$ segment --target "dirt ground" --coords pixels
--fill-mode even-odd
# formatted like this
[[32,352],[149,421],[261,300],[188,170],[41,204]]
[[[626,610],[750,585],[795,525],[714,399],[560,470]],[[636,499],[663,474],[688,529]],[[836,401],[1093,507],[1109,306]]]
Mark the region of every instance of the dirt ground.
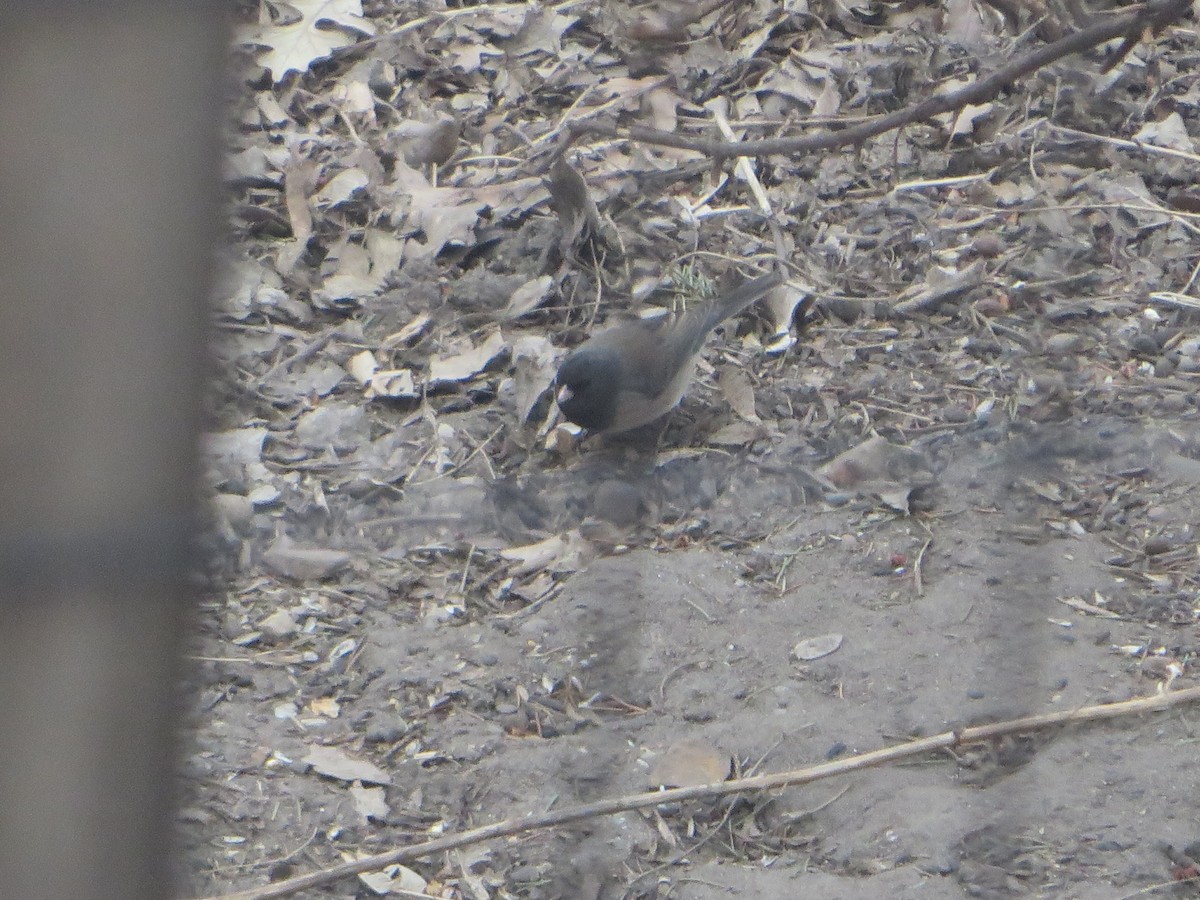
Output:
[[[814,160],[763,159],[759,173],[790,252],[787,315],[746,316],[712,340],[696,383],[661,435],[573,443],[557,429],[548,388],[556,358],[637,294],[639,266],[720,277],[776,255],[779,231],[745,206],[748,189],[729,183],[721,215],[687,219],[671,204],[700,192],[707,170],[654,189],[650,173],[695,161],[649,158],[607,143],[574,157],[610,235],[580,235],[549,188],[487,221],[474,205],[467,230],[428,253],[437,225],[395,200],[416,190],[407,166],[341,104],[368,63],[383,61],[462,120],[457,149],[425,203],[449,202],[512,179],[471,160],[526,147],[497,123],[522,121],[526,141],[568,109],[551,71],[516,104],[471,99],[466,84],[497,86],[513,69],[437,70],[428,54],[498,44],[497,31],[434,15],[417,43],[378,44],[372,54],[323,61],[290,88],[248,75],[230,159],[265,152],[270,174],[230,174],[233,282],[220,299],[209,480],[214,499],[212,590],[198,618],[181,825],[183,895],[216,897],[508,818],[671,785],[800,768],[963,727],[1192,687],[1200,630],[1200,403],[1200,319],[1185,294],[1198,243],[1189,207],[1198,159],[1108,143],[1177,116],[1185,133],[1200,133],[1195,27],[1171,29],[1102,85],[1095,59],[1064,62],[1090,89],[1037,78],[992,110],[986,135],[928,123]],[[472,845],[391,869],[393,895],[452,898],[997,897],[1115,898],[1199,895],[1198,711],[1184,704],[1165,712],[1031,731],[768,793],[663,805]],[[996,22],[975,40],[975,63],[910,17],[851,40],[838,12],[806,32],[789,4],[737,3],[694,25],[673,88],[698,104],[706,84],[743,99],[795,58],[822,59],[850,115],[852,89],[904,69],[915,84],[995,66],[1022,51]],[[571,78],[633,72],[630,56],[604,63],[600,3],[556,7],[560,58],[580,35],[596,38]],[[348,877],[300,896],[378,897],[384,884]],[[545,61],[509,21],[504,52],[534,69]],[[368,185],[333,200],[329,180],[355,165]],[[405,20],[405,3],[364,11],[381,33]],[[374,288],[345,296],[350,261]],[[410,115],[411,93],[391,97],[392,113]],[[440,77],[460,80],[455,94],[433,89]]]

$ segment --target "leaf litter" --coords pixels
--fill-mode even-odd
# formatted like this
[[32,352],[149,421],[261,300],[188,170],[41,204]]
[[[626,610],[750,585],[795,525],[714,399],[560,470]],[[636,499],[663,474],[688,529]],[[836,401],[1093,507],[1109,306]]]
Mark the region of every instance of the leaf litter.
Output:
[[[1186,61],[1195,36],[1172,30],[1103,77],[1085,59],[1066,60],[1075,81],[1025,80],[1007,97],[867,141],[852,152],[768,155],[721,171],[692,150],[585,137],[560,153],[567,125],[611,120],[693,136],[790,134],[807,119],[876,115],[993,70],[1009,58],[1005,24],[964,4],[915,9],[813,8],[751,1],[682,5],[261,3],[238,35],[250,51],[227,166],[232,263],[220,292],[207,482],[216,496],[219,591],[204,613],[203,713],[187,769],[191,802],[242,824],[251,841],[223,845],[201,828],[188,835],[189,881],[197,891],[253,884],[318,828],[313,860],[327,865],[368,845],[362,821],[387,822],[392,842],[578,793],[583,771],[598,794],[641,776],[628,748],[686,740],[783,761],[982,711],[1010,697],[1023,710],[1139,688],[1142,661],[1101,650],[1155,645],[1188,676],[1197,616],[1195,308],[1166,298],[1192,292],[1196,231],[1188,210],[1196,85]],[[982,860],[1048,895],[1100,870],[1117,879],[1152,866],[1151,836],[1124,826],[1121,790],[1106,790],[1108,812],[1021,832],[1021,814],[997,840],[1024,855],[991,857],[948,827],[958,806],[932,768],[918,807],[898,807],[905,789],[882,777],[819,812],[819,837],[771,806],[730,808],[728,862],[804,857],[811,872],[892,894],[926,877],[902,860],[921,857],[970,890]],[[672,302],[667,286],[729,280],[741,261],[764,262],[783,252],[791,282],[763,304],[768,324],[728,323],[654,454],[557,438],[551,384],[559,356],[606,320]],[[591,879],[713,858],[719,842],[695,845],[715,822],[634,817],[580,837],[568,862],[550,836],[483,855],[476,864],[420,863],[419,890],[442,896],[572,896]],[[391,783],[379,801],[264,761],[332,749]],[[319,696],[340,709],[320,726],[269,713],[281,701],[303,710]],[[1007,776],[1014,785],[1055,761],[1050,747]],[[925,811],[927,824],[882,841],[885,825]],[[1052,864],[1029,849],[1029,834],[1083,868]],[[1093,848],[1114,833],[1129,847],[1121,865]],[[772,895],[770,866],[758,866],[756,895]],[[212,777],[239,793],[218,798]]]

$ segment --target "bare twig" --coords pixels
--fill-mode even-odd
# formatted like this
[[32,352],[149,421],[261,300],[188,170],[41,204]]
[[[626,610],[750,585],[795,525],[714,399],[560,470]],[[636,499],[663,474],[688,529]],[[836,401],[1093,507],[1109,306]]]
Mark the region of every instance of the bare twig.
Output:
[[917,555],[912,568],[915,588],[918,596],[924,596],[923,575],[922,575],[924,559],[927,551],[933,542],[932,538],[926,540]]
[[1039,715],[952,731],[915,741],[801,769],[698,786],[634,794],[542,813],[535,813],[381,853],[260,888],[211,897],[205,900],[265,900],[286,896],[352,876],[493,839],[620,812],[688,801],[799,785],[911,757],[1007,735],[1071,723],[1105,720],[1138,713],[1153,712],[1200,700],[1200,686],[1141,698]]
[[923,288],[914,295],[898,301],[890,307],[890,313],[896,316],[905,317],[930,310],[951,299],[963,296],[983,282],[987,270],[980,260],[961,271],[949,275],[943,282]]

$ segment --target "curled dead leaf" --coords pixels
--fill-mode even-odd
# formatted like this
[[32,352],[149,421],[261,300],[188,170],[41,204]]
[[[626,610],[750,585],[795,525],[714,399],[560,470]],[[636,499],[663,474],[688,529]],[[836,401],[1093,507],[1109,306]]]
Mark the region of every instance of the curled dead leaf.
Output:
[[435,384],[459,382],[470,379],[481,372],[506,349],[506,342],[499,331],[494,331],[481,343],[464,352],[445,357],[431,358],[429,372],[429,384]]

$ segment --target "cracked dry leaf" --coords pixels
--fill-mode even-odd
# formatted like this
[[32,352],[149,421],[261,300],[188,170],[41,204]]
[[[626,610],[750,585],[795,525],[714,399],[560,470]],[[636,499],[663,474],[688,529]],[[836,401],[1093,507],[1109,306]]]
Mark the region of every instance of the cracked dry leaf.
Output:
[[299,19],[281,24],[269,24],[250,29],[241,39],[241,43],[262,45],[269,49],[258,59],[270,72],[274,82],[278,84],[292,71],[304,73],[316,61],[327,58],[337,50],[355,43],[357,39],[353,33],[373,35],[376,31],[373,23],[364,18],[360,0],[289,0],[288,5],[299,13]]
[[[377,872],[360,873],[358,877],[371,891],[379,895],[394,894],[407,897],[422,897],[429,896],[426,892],[428,885],[425,879],[413,870],[401,865],[396,864]],[[348,861],[355,860],[355,856],[344,854]]]
[[[408,240],[405,246],[405,259],[411,261],[434,257],[448,244],[469,245],[471,236],[480,214],[489,205],[468,189],[429,186],[418,174],[421,184],[408,177],[404,186],[393,189],[397,197],[408,201],[407,210],[398,217],[406,228],[423,233],[424,241]],[[402,167],[398,160],[397,169]]]
[[[793,100],[814,110],[821,104],[823,95],[833,83],[830,72],[823,68],[813,65],[804,65],[804,55],[798,61],[786,60],[781,64],[770,69],[764,76],[758,87],[758,92],[771,92]],[[825,100],[825,105],[829,106],[829,101]]]
[[286,610],[278,609],[258,623],[258,629],[268,638],[275,641],[280,641],[295,635],[299,630],[299,625],[292,614]]
[[352,757],[339,748],[330,746],[313,746],[302,759],[304,763],[310,765],[314,771],[324,776],[347,782],[366,782],[375,784],[386,785],[391,783],[391,776],[373,763]]
[[263,384],[263,389],[273,397],[290,400],[299,403],[306,397],[324,397],[332,393],[346,376],[347,371],[330,359],[321,358],[299,367],[297,371],[280,370]]
[[582,564],[583,560],[594,552],[589,543],[576,529],[560,535],[554,535],[537,543],[500,551],[499,555],[504,559],[518,563],[509,573],[514,577],[520,577],[534,573],[544,569],[554,572],[569,572],[577,570]]
[[369,176],[360,168],[350,168],[337,173],[312,195],[312,201],[318,205],[332,207],[348,201],[353,198],[356,193],[366,188],[369,183]]
[[381,289],[377,279],[371,276],[365,276],[352,273],[342,273],[333,275],[325,279],[320,288],[313,292],[313,300],[324,306],[334,306],[350,302],[355,302],[377,294]]
[[263,300],[281,292],[282,280],[279,273],[259,260],[238,260],[224,266],[220,275],[216,295],[219,299],[219,307],[223,313],[239,320],[244,320],[255,313],[257,307]]
[[340,713],[340,705],[338,701],[331,697],[322,697],[320,698],[314,698],[308,705],[309,710],[314,714],[326,718],[337,718]]
[[369,400],[378,397],[385,397],[411,399],[417,399],[420,395],[420,391],[415,384],[412,370],[406,369],[399,370],[383,370],[375,373],[371,378],[364,392],[364,398]]
[[1134,140],[1189,153],[1195,153],[1196,148],[1179,112],[1173,111],[1160,121],[1145,123],[1133,137]]
[[367,822],[373,820],[381,822],[386,820],[390,812],[390,808],[387,802],[385,789],[381,787],[367,787],[357,782],[350,786],[348,791],[353,801],[356,812]]
[[470,379],[481,372],[504,351],[507,345],[500,331],[493,331],[483,342],[467,351],[449,356],[433,358],[430,362],[428,381],[431,385],[460,382]]
[[280,186],[282,176],[273,166],[263,148],[251,146],[240,152],[227,154],[224,159],[223,176],[225,181],[235,183],[244,182],[253,184],[270,183]]
[[798,341],[792,330],[792,325],[797,309],[803,306],[807,310],[807,304],[813,293],[808,290],[798,290],[785,283],[774,289],[760,302],[760,308],[764,309],[772,328],[772,338],[764,347],[764,352],[772,356],[777,356],[793,346]]
[[387,370],[380,370],[374,354],[370,351],[362,351],[351,358],[347,365],[350,374],[364,386],[364,398],[369,400],[378,397],[415,398],[419,396],[411,369]]
[[432,323],[432,316],[427,313],[421,313],[414,319],[404,326],[400,330],[389,335],[383,340],[381,346],[384,350],[414,342],[426,333]]
[[347,369],[351,375],[365,385],[369,382],[371,378],[378,370],[378,363],[373,353],[368,350],[364,350],[352,357],[347,364]]
[[743,369],[733,366],[723,366],[718,377],[718,385],[723,395],[735,413],[745,421],[756,424],[762,422],[756,412],[754,390],[749,377]]
[[[290,116],[274,96],[267,93],[260,93],[255,99],[255,111],[261,117],[262,123],[272,128],[283,128],[290,120]],[[259,123],[253,122],[247,122],[253,127]],[[267,151],[269,157],[271,151]]]
[[513,361],[518,421],[524,423],[540,397],[554,382],[559,351],[545,337],[538,335],[526,335],[516,340],[513,345]]
[[950,134],[955,137],[973,134],[976,121],[988,118],[992,111],[993,104],[988,103],[980,105],[967,104],[962,107],[955,119]]
[[547,274],[527,281],[514,291],[504,312],[504,316],[508,318],[518,318],[537,309],[548,298],[549,290],[553,284],[553,278]]
[[221,432],[209,432],[203,439],[205,455],[227,460],[245,466],[259,463],[268,431],[265,427],[247,427]]
[[563,556],[566,551],[567,542],[563,536],[555,535],[534,544],[515,547],[500,551],[501,558],[518,563],[511,573],[515,578],[544,569]]
[[349,77],[345,83],[332,85],[330,99],[343,113],[359,116],[371,128],[378,127],[375,112],[375,97],[367,80]]
[[371,276],[382,286],[399,268],[404,255],[405,241],[388,232],[375,228],[367,230],[365,237],[365,247],[369,259]]

